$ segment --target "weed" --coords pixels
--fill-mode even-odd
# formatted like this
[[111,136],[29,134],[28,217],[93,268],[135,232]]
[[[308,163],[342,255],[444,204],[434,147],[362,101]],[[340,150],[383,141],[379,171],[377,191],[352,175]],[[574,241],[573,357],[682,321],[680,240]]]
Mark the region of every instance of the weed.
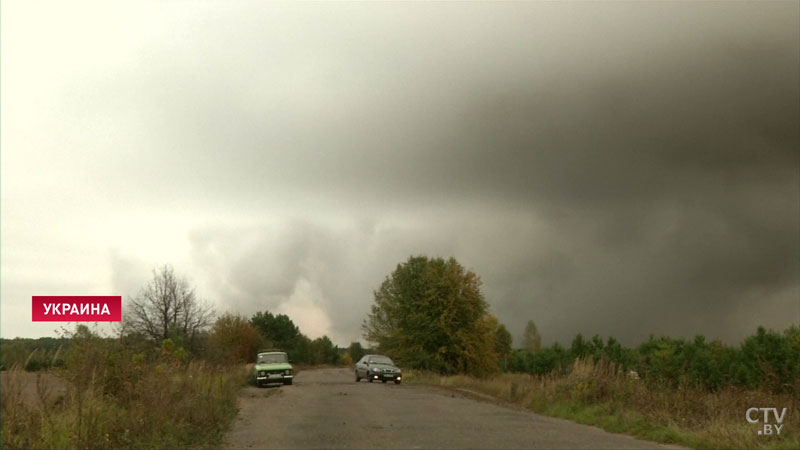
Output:
[[81,355],[70,355],[68,369],[46,374],[51,378],[57,374],[63,381],[67,391],[60,395],[53,395],[53,388],[37,375],[36,394],[31,401],[24,401],[24,387],[19,383],[18,370],[6,371],[2,388],[2,445],[3,449],[42,449],[75,448],[96,449],[119,448],[202,448],[217,445],[237,412],[237,391],[247,380],[248,372],[240,366],[232,367],[193,362],[185,363],[165,358],[142,360],[103,340],[76,342],[73,347],[81,349]]
[[[800,413],[797,409],[797,399],[793,393],[779,393],[769,389],[746,389],[729,386],[713,391],[699,387],[676,387],[667,383],[649,382],[628,377],[622,367],[606,361],[581,358],[565,373],[555,372],[539,376],[517,373],[503,373],[491,378],[482,379],[460,375],[447,376],[411,370],[405,372],[405,381],[471,390],[492,396],[510,403],[521,405],[541,414],[569,419],[579,423],[598,426],[610,432],[626,433],[644,439],[665,443],[674,443],[695,448],[800,448]],[[749,424],[744,417],[747,408],[764,405],[787,409],[785,424],[780,437],[757,436],[756,425]]]

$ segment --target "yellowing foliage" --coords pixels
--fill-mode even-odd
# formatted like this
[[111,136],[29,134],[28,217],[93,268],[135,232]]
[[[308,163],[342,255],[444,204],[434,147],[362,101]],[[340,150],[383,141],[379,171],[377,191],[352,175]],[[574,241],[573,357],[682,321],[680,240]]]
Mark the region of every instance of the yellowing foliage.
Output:
[[376,343],[380,351],[391,356],[405,366],[436,371],[440,373],[468,373],[481,376],[497,371],[500,358],[498,354],[498,329],[500,325],[494,317],[488,314],[488,305],[480,291],[481,281],[476,274],[465,269],[453,258],[447,259],[416,256],[401,264],[384,281],[375,293],[375,303],[363,325],[364,335],[368,341]]

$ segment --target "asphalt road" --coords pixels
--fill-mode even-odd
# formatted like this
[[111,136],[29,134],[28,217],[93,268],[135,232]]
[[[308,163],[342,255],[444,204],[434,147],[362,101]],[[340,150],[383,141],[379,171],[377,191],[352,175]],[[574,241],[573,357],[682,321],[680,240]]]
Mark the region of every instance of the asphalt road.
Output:
[[240,392],[240,411],[233,428],[225,438],[224,447],[232,449],[289,448],[568,448],[604,448],[623,449],[666,448],[654,443],[637,440],[627,436],[608,433],[597,428],[539,415],[519,409],[473,399],[459,393],[440,388],[406,384],[355,382],[351,369],[322,369],[299,372],[292,386],[264,388],[248,387]]

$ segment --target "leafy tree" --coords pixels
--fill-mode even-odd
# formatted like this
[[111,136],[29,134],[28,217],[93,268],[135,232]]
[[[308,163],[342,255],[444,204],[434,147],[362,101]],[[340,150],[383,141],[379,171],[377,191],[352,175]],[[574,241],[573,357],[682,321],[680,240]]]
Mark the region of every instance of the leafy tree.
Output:
[[251,324],[258,329],[270,345],[287,352],[296,348],[301,336],[300,330],[287,315],[282,314],[274,315],[270,312],[266,311],[256,313],[250,320]]
[[624,369],[629,369],[633,364],[634,358],[631,350],[622,346],[614,337],[608,337],[606,344],[602,351],[603,357],[608,360],[617,364]]
[[518,349],[513,352],[510,359],[507,370],[517,372],[525,372],[537,375],[544,375],[553,372],[564,373],[570,365],[574,359],[567,351],[556,342],[550,347],[545,347],[534,353],[531,352],[526,349]]
[[532,320],[529,320],[525,328],[523,338],[523,347],[530,352],[533,353],[537,352],[541,347],[541,337],[535,324]]
[[747,379],[749,385],[762,385],[774,391],[796,391],[800,386],[800,333],[800,328],[794,325],[782,333],[759,327],[755,335],[748,337],[743,343],[740,350],[740,364],[748,374]]
[[587,355],[591,353],[590,343],[589,345],[583,336],[579,332],[575,337],[571,343],[570,352],[573,358],[580,358]]
[[293,361],[301,363],[313,363],[312,359],[311,340],[306,336],[300,333],[300,335],[291,346],[286,349],[289,354],[289,356]]
[[512,351],[512,338],[511,334],[503,324],[498,323],[498,324],[495,330],[495,351],[498,355],[498,359],[502,362],[502,367],[507,367],[508,359]]
[[337,349],[326,335],[313,340],[310,344],[310,362],[313,364],[338,364],[339,360],[339,354]]
[[348,348],[347,351],[352,359],[354,361],[358,361],[366,354],[366,350],[362,346],[360,342],[352,342]]
[[209,338],[211,345],[210,351],[214,353],[217,359],[227,363],[254,362],[258,351],[263,346],[263,338],[257,329],[243,316],[227,313],[217,319],[212,328]]
[[378,348],[408,366],[446,373],[466,372],[480,375],[496,369],[495,332],[488,317],[488,306],[480,290],[481,281],[477,275],[464,269],[455,259],[430,258],[417,255],[398,265],[374,293],[375,302],[362,326],[366,340],[377,344]]
[[209,305],[201,303],[197,298],[194,290],[185,279],[177,276],[168,264],[157,271],[153,270],[153,278],[140,292],[137,296],[129,300],[126,316],[126,322],[127,332],[140,332],[157,342],[174,337],[188,340],[192,344],[196,336],[210,325],[213,318],[213,310]]

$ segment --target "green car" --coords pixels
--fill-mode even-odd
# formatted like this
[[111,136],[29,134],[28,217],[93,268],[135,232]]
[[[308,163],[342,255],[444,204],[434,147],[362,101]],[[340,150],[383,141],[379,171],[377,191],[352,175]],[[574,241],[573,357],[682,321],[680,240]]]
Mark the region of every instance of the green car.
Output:
[[285,385],[291,385],[293,380],[293,369],[285,352],[270,351],[270,352],[259,352],[257,358],[254,368],[254,373],[257,386],[260,387],[269,383],[282,383]]

